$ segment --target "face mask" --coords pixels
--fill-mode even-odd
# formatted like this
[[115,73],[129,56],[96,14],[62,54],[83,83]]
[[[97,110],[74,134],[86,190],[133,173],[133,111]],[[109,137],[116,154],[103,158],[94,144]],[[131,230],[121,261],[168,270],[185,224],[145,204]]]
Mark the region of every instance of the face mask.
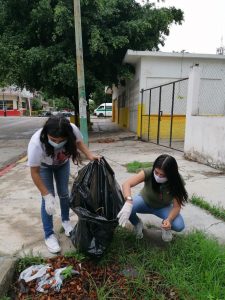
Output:
[[155,174],[155,171],[154,173],[154,177],[157,183],[164,183],[168,181],[167,177],[159,177],[159,176]]
[[48,138],[48,143],[52,146],[53,146],[55,150],[62,148],[67,142],[67,140],[65,140],[60,143],[58,143],[58,144],[49,139]]

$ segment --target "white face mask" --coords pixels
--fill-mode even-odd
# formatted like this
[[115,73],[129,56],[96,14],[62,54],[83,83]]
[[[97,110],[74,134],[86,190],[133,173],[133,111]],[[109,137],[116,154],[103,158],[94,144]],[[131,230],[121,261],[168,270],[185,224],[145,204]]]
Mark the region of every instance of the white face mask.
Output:
[[167,177],[159,177],[159,176],[154,173],[156,172],[152,173],[154,174],[154,177],[157,183],[164,183],[168,181]]
[[55,150],[62,148],[67,142],[67,140],[65,140],[59,143],[58,144],[49,139],[48,138],[48,143],[52,146],[53,146]]

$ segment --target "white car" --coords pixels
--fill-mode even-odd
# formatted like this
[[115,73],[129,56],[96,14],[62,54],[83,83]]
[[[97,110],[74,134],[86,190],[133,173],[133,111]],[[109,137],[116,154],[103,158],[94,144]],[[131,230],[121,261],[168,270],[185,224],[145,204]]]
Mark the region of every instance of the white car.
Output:
[[96,115],[98,117],[111,117],[112,115],[112,103],[103,103],[99,105],[94,111],[94,115]]

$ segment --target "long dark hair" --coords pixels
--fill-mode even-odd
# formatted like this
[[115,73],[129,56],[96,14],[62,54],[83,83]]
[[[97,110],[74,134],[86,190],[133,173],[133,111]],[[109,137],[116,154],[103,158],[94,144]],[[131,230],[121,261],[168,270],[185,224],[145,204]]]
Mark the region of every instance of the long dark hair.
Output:
[[48,139],[48,135],[57,138],[61,137],[67,139],[67,142],[64,147],[65,149],[65,154],[71,156],[74,163],[79,161],[80,156],[78,151],[77,150],[76,141],[76,137],[73,131],[73,129],[68,119],[62,116],[51,116],[46,122],[42,129],[40,137],[40,141],[44,144],[46,153],[49,156],[54,157],[54,147],[49,144]]
[[184,203],[188,201],[188,194],[184,186],[184,182],[182,180],[178,170],[178,166],[176,161],[175,158],[169,155],[163,154],[158,157],[155,161],[153,165],[152,174],[151,179],[152,177],[152,182],[153,190],[159,192],[160,188],[160,186],[156,181],[153,173],[156,167],[162,170],[163,170],[168,180],[169,187],[171,195],[177,200],[180,205],[184,205]]

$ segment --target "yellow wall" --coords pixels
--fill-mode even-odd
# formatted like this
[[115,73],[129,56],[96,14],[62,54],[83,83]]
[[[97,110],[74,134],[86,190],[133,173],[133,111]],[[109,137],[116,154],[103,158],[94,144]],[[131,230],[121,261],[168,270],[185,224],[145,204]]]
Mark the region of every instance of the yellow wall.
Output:
[[79,125],[80,120],[79,117],[73,115],[71,116],[70,117],[70,122],[74,124],[77,124],[78,127]]
[[116,113],[117,103],[119,101],[115,100],[113,101],[112,102],[112,122],[115,122],[116,117]]
[[142,108],[141,104],[138,104],[138,111],[137,126],[137,136],[140,137],[141,133],[141,106]]
[[114,113],[113,119],[118,125],[118,102],[117,98],[114,102],[113,108],[114,106],[113,111],[113,115]]
[[[148,116],[142,116],[142,129],[141,126],[141,104],[138,104],[137,134],[139,138],[142,132],[142,138],[148,139],[148,127],[149,127],[149,139],[151,140],[157,138],[158,124],[158,115],[151,115],[150,120]],[[172,140],[184,140],[185,131],[186,115],[173,115],[173,123]],[[118,118],[118,102],[116,99],[114,102],[114,121],[122,127],[129,128],[129,111],[128,107],[119,109],[119,121]],[[170,115],[163,115],[160,120],[160,139],[170,139],[170,125],[171,119]],[[143,111],[144,113],[144,106]],[[150,122],[150,128],[149,124]]]
[[128,128],[129,126],[129,113],[128,108],[124,107],[126,108],[120,108],[119,111],[119,125],[123,127]]
[[[184,140],[186,116],[184,115],[174,115],[173,118],[173,122],[172,139],[175,140]],[[170,125],[171,119],[170,115],[163,115],[160,120],[160,135],[159,135],[161,139],[169,139],[170,137]],[[158,115],[151,115],[150,119],[149,138],[152,139],[156,139],[157,137],[158,125]],[[142,137],[147,138],[148,138],[148,130],[149,120],[148,116],[143,116],[142,119]]]
[[129,109],[127,107],[123,108],[118,108],[118,99],[117,99],[113,101],[112,117],[112,121],[115,122],[122,127],[127,128],[129,128]]
[[[146,139],[148,139],[148,126],[149,128],[149,140],[158,138],[157,137],[158,125],[158,115],[151,115],[150,120],[150,122],[149,121],[149,117],[148,115],[142,116],[142,129],[141,126],[141,104],[138,104],[138,112],[137,133],[138,137],[140,137],[142,132],[142,137]],[[177,140],[184,140],[185,132],[186,115],[174,115],[173,118],[173,124],[172,139]],[[159,135],[161,139],[169,139],[170,137],[170,125],[171,119],[170,115],[163,115],[160,120],[160,135]],[[143,106],[142,113],[144,113],[145,109],[144,104]],[[151,126],[149,127],[149,122]]]

